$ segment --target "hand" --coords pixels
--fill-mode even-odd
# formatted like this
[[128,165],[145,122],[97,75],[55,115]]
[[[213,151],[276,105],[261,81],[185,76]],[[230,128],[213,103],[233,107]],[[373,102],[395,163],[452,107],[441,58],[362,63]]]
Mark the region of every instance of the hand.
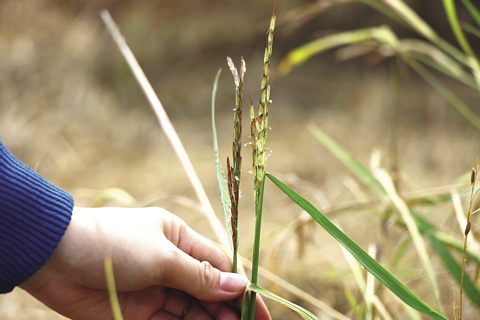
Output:
[[[227,272],[232,268],[231,259],[211,242],[194,231],[179,218],[165,210],[158,208],[129,209],[125,208],[99,208],[91,209],[75,207],[72,216],[72,220],[55,252],[45,265],[21,286],[24,289],[51,308],[64,315],[73,319],[113,319],[104,272],[104,259],[106,251],[112,259],[118,296],[124,319],[146,320],[175,319],[239,319],[232,306],[232,300],[242,295],[248,280],[244,276]],[[261,299],[257,299],[256,319],[270,319],[269,313]]]

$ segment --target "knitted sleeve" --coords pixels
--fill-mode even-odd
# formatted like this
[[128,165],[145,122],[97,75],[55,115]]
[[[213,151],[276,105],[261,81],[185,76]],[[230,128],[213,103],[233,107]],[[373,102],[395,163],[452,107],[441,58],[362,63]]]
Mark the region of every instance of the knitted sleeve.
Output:
[[12,291],[14,287],[24,282],[45,264],[59,243],[70,221],[73,207],[73,199],[67,192],[55,186],[47,181],[12,155],[0,141],[0,293],[6,293]]

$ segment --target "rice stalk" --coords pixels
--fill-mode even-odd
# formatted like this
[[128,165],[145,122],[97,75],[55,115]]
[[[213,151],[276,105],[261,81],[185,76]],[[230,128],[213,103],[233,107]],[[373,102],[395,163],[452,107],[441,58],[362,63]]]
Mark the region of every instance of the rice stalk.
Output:
[[[262,212],[265,178],[265,162],[266,158],[265,149],[268,125],[268,107],[270,103],[270,68],[273,45],[274,32],[276,19],[274,6],[271,17],[269,28],[267,34],[266,46],[264,56],[263,72],[261,83],[261,94],[257,117],[255,114],[253,104],[250,98],[250,130],[252,146],[253,171],[254,185],[255,221],[255,232],[252,262],[252,275],[251,280],[253,285],[257,285],[258,279],[258,269],[260,248],[261,228]],[[252,291],[250,296],[249,305],[249,319],[254,320],[255,310],[256,292]]]
[[233,255],[233,272],[237,272],[238,237],[238,217],[239,209],[240,187],[241,168],[242,160],[241,152],[242,146],[242,113],[243,109],[244,77],[246,70],[246,64],[243,58],[241,60],[240,72],[239,73],[231,58],[227,57],[228,64],[234,78],[235,88],[235,103],[233,127],[233,138],[232,153],[233,165],[230,164],[230,160],[227,156],[227,165],[228,187],[229,195],[231,202],[231,225],[232,233]]

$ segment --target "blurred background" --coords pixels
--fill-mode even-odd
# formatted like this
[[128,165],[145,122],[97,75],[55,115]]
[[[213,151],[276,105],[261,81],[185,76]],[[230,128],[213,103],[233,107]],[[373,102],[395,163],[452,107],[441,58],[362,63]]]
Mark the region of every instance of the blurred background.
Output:
[[[217,124],[221,160],[230,153],[234,97],[234,85],[225,60],[228,55],[238,64],[242,55],[247,62],[246,91],[258,102],[266,33],[274,1],[215,1],[211,0],[151,1],[109,0],[88,1],[66,0],[2,0],[0,7],[0,138],[14,154],[49,180],[72,193],[78,205],[162,206],[177,214],[207,237],[213,234],[199,207],[191,185],[142,92],[102,23],[98,13],[104,8],[109,10],[160,98],[184,145],[219,217],[222,221],[213,157],[210,106],[213,81],[218,68],[223,68],[217,96]],[[401,192],[415,192],[454,184],[474,165],[478,154],[479,131],[418,76],[404,66],[397,87],[391,89],[391,59],[376,53],[348,60],[336,50],[317,56],[283,76],[275,68],[290,50],[317,37],[337,31],[388,24],[402,36],[414,36],[372,9],[357,3],[334,7],[321,13],[319,9],[326,1],[292,0],[277,2],[277,23],[272,64],[269,146],[271,152],[267,164],[267,170],[291,185],[321,209],[328,210],[358,201],[352,189],[359,186],[348,170],[319,143],[306,127],[315,124],[368,167],[372,151],[379,149],[383,156],[382,165],[399,177]],[[319,227],[308,222],[299,209],[270,184],[266,187],[261,265],[342,313],[352,318],[344,293],[347,287],[358,293],[344,256],[336,243]],[[384,220],[360,208],[333,216],[345,232],[364,248],[373,243],[378,245],[384,259],[388,259],[389,249],[396,246],[403,231],[384,224]],[[21,291],[0,297],[0,319],[55,319],[59,317]],[[249,149],[246,145],[244,152],[240,230],[241,253],[250,258],[253,239],[253,217]],[[432,1],[406,1],[446,39],[453,40],[440,5],[432,7]],[[408,271],[396,273],[413,291],[431,304],[431,298],[412,249]],[[463,237],[456,224],[451,204],[425,212],[427,218],[459,238]],[[321,311],[271,281],[262,278],[260,284],[322,316]],[[437,265],[444,302],[449,311],[454,299],[452,289],[455,285],[442,266]],[[478,95],[452,80],[450,86],[465,100],[478,107]],[[294,319],[295,315],[271,302],[273,319]],[[392,302],[390,311],[402,320],[402,313]]]

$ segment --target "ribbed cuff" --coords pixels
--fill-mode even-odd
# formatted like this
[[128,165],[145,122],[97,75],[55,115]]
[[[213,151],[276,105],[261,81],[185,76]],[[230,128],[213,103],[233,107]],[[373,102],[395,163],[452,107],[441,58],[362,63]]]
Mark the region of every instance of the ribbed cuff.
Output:
[[70,194],[47,181],[12,155],[0,141],[0,293],[9,292],[29,278],[44,265],[58,245],[70,222],[73,208],[73,199]]

